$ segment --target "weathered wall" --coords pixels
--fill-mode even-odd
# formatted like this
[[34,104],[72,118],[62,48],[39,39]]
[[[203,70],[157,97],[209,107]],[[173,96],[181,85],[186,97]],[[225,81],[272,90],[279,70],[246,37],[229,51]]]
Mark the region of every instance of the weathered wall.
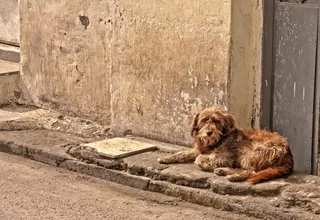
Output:
[[51,107],[66,113],[88,118],[104,124],[111,123],[116,132],[122,134],[126,132],[181,143],[189,143],[189,125],[193,114],[205,106],[218,105],[228,108],[228,77],[229,69],[231,0],[207,0],[199,1],[185,0],[143,1],[123,0],[110,1],[88,0],[60,0],[36,0],[20,2],[21,29],[21,53],[22,77],[36,104]]
[[10,42],[13,43],[18,44],[19,42],[19,33],[20,35],[19,28],[19,13],[18,0],[0,0],[0,41]]
[[261,75],[262,28],[263,20],[262,14],[263,0],[234,0],[232,3],[232,20],[231,31],[232,35],[231,46],[231,61],[230,84],[230,89],[229,110],[234,113],[239,127],[259,127],[260,99]]
[[9,74],[2,75],[0,72],[0,106],[2,106],[9,105],[13,103],[21,105],[33,105],[33,102],[21,78],[19,73]]
[[156,1],[144,0],[140,1],[122,0],[113,5],[113,22],[112,73],[112,85],[111,90],[113,117],[113,123],[116,131],[132,131],[136,134],[177,142],[184,142],[189,139],[189,125],[193,114],[205,106],[219,105],[227,108],[227,100],[228,96],[227,85],[229,65],[230,29],[231,0],[205,0],[201,1],[187,0],[172,0]]
[[21,25],[21,35],[22,77],[36,105],[50,107],[66,113],[94,120],[104,124],[111,124],[116,134],[131,133],[178,143],[190,143],[189,126],[193,114],[204,107],[213,105],[228,108],[235,114],[240,126],[256,125],[255,112],[259,112],[260,57],[261,25],[261,0],[207,0],[199,1],[185,0],[143,1],[125,0],[108,1],[92,0],[60,0],[36,0],[32,1],[21,1],[20,7]]
[[37,105],[44,105],[61,111],[65,113],[91,119],[106,124],[110,124],[110,52],[109,48],[110,40],[110,27],[108,21],[110,15],[109,2],[97,0],[65,0],[61,1],[51,0],[35,0],[33,1],[21,1],[20,6],[21,28],[21,73],[24,81],[33,99]]
[[15,96],[15,91],[17,90],[18,86],[19,79],[19,75],[17,74],[4,75],[0,74],[0,106],[10,104],[15,101],[16,97]]

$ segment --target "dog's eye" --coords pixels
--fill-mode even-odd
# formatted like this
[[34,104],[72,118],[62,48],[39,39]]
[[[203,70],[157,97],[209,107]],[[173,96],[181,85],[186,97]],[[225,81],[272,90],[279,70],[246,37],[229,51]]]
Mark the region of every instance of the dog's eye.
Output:
[[210,119],[206,118],[202,118],[204,119],[201,119],[200,123],[205,123]]
[[211,121],[215,124],[219,124],[221,122],[218,120],[214,119]]

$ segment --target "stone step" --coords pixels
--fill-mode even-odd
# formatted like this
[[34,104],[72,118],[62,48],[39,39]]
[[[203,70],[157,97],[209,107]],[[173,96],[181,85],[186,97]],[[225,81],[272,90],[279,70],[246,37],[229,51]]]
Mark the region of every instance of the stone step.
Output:
[[181,146],[173,145],[140,137],[129,136],[125,138],[132,140],[156,146],[157,150],[142,153],[118,159],[109,159],[100,155],[98,151],[85,147],[99,141],[107,139],[106,128],[102,126],[86,120],[62,115],[57,112],[41,109],[32,108],[18,105],[0,108],[0,152],[13,154],[52,165],[58,167],[100,178],[144,190],[161,193],[171,196],[179,197],[185,201],[229,211],[235,212],[262,219],[282,219],[286,220],[307,219],[319,219],[320,209],[320,177],[297,173],[292,174],[286,179],[279,179],[251,186],[248,182],[230,182],[224,177],[217,176],[213,173],[201,171],[194,163],[186,164],[159,164],[156,158],[178,151],[191,149]]
[[9,104],[15,102],[15,100],[19,99],[21,95],[21,93],[19,89],[20,76],[19,71],[19,64],[17,63],[4,60],[0,60],[0,105],[4,105]]
[[8,75],[19,74],[19,72],[20,66],[19,68],[19,63],[14,62],[0,59],[0,73],[1,77],[3,75]]
[[18,63],[20,62],[20,47],[11,45],[7,45],[7,44],[0,43],[0,60],[4,60],[13,62]]
[[[33,130],[25,128],[29,130],[14,130],[0,131],[0,152],[13,154],[52,165],[57,167],[92,176],[143,190],[161,193],[171,196],[178,197],[186,201],[227,211],[243,214],[261,219],[282,219],[286,220],[307,219],[319,219],[319,197],[319,177],[310,176],[299,173],[292,174],[287,180],[277,180],[250,186],[246,183],[230,183],[226,179],[210,173],[203,172],[196,168],[195,164],[183,164],[161,165],[155,159],[163,154],[161,145],[167,145],[163,143],[155,142],[160,151],[148,152],[118,160],[109,160],[98,156],[92,151],[84,152],[81,144],[91,142],[92,140],[67,133],[42,129]],[[19,112],[3,113],[3,120],[16,121],[23,113]],[[208,184],[214,179],[214,185],[210,184],[206,188],[202,183],[207,180]],[[81,153],[80,157],[74,157],[77,152]],[[283,187],[274,187],[279,184]]]
[[33,105],[34,104],[30,95],[22,79],[20,74],[20,70],[19,63],[4,60],[0,60],[0,106],[2,106],[14,103],[17,104],[29,105]]

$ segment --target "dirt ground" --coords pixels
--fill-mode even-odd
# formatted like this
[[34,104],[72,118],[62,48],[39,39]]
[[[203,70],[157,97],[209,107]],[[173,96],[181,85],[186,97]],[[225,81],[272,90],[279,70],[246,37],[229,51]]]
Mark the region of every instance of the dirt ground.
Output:
[[118,220],[124,219],[128,220],[148,220],[153,219],[172,220],[217,219],[254,219],[245,216],[219,211],[212,208],[204,207],[180,201],[179,199],[155,193],[147,192],[82,175],[46,165],[41,163],[6,154],[0,153],[0,182],[1,186],[0,191],[0,219],[5,220],[20,220],[54,219],[61,220],[68,219],[82,220],[86,219],[95,220],[103,219]]

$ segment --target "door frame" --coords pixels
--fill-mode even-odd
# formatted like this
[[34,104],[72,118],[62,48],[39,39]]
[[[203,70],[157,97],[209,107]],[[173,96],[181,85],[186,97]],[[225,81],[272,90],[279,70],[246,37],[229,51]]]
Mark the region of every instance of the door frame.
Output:
[[[260,107],[261,105],[260,120],[260,127],[263,128],[273,130],[273,102],[274,80],[274,39],[275,33],[274,28],[275,0],[263,0],[263,22],[262,45],[262,66],[261,89],[261,100]],[[318,172],[318,162],[319,144],[318,140],[319,136],[319,111],[320,105],[319,101],[320,97],[320,19],[318,21],[318,35],[317,58],[316,56],[317,62],[315,77],[315,97],[313,109],[314,110],[313,121],[312,159],[312,168],[311,173],[314,175],[320,175]],[[319,1],[318,5],[319,9],[319,18],[320,18],[320,0]]]

